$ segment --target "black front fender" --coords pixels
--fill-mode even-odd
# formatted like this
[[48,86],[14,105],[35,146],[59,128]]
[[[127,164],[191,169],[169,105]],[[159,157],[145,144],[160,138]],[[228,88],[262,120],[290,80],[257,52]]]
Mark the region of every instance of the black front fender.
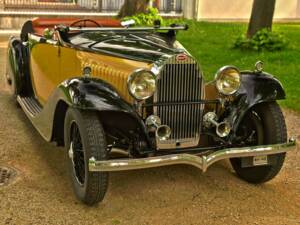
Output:
[[127,112],[134,113],[135,111],[131,105],[123,100],[119,95],[115,89],[109,84],[102,80],[93,78],[75,78],[68,80],[64,81],[58,88],[61,93],[61,96],[65,101],[68,105],[84,110],[112,111],[122,111]]
[[266,102],[270,102],[278,100],[285,99],[285,92],[282,85],[278,80],[268,73],[242,72],[241,77],[241,86],[239,90],[236,95],[236,99],[233,104],[230,108],[230,115],[231,121],[233,128],[234,134],[238,128],[240,123],[244,117],[247,112],[254,106],[258,104]]
[[238,95],[245,95],[246,93],[247,99],[247,104],[250,105],[256,104],[262,102],[272,101],[281,99],[285,99],[285,92],[282,85],[278,79],[267,73],[258,73],[244,72],[241,76],[241,81],[242,83],[241,88],[238,93]]
[[132,142],[134,138],[145,143],[147,148],[149,147],[150,143],[146,128],[142,119],[138,114],[133,104],[130,104],[120,97],[116,90],[109,84],[102,80],[91,78],[79,78],[75,78],[65,81],[57,88],[56,93],[52,96],[55,96],[56,102],[61,101],[65,102],[69,107],[73,107],[83,111],[88,110],[98,111],[102,123],[107,133],[111,136],[117,138],[124,138]]

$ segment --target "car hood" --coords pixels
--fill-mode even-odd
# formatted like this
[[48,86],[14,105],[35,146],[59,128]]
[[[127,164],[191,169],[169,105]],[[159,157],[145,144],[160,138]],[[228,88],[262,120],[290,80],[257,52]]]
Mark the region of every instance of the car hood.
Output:
[[76,36],[70,39],[70,43],[75,46],[88,51],[97,52],[115,56],[139,61],[143,61],[153,63],[159,60],[163,57],[168,57],[172,55],[180,53],[185,52],[184,48],[176,41],[169,37],[165,34],[151,33],[142,32],[136,33],[105,33],[97,32],[91,33],[83,33]]

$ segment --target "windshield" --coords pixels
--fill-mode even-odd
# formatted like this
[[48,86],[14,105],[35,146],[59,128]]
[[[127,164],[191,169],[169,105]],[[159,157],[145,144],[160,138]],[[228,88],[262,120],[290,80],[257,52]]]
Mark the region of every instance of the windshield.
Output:
[[155,45],[164,48],[172,48],[172,44],[168,43],[164,38],[158,35],[147,32],[137,32],[133,33],[133,32],[129,33],[121,32],[115,33],[117,32],[103,32],[99,31],[97,32],[85,32],[74,36],[69,38],[69,42],[74,45],[79,45],[83,47],[96,48],[100,47],[105,46],[105,43],[109,43],[113,44],[120,43],[125,43],[129,46],[137,47],[140,45],[144,48],[148,48],[146,47]]
[[130,59],[141,60],[154,61],[163,56],[172,55],[179,50],[175,43],[175,39],[169,37],[167,33],[163,33],[144,31],[137,31],[133,32],[123,31],[94,31],[92,32],[86,32],[74,34],[69,34],[68,42],[76,47],[87,49],[100,52],[107,54],[112,54],[119,57],[132,58]]

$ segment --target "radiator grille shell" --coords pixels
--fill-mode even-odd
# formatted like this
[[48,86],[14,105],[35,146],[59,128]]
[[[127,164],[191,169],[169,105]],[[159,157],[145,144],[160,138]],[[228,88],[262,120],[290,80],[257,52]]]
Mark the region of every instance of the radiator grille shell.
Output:
[[[172,134],[169,140],[165,141],[161,141],[157,139],[157,146],[159,149],[191,147],[198,145],[200,137],[202,115],[203,111],[203,105],[199,104],[193,104],[193,102],[200,101],[203,97],[203,86],[202,73],[199,66],[195,60],[190,56],[180,54],[182,55],[176,55],[168,59],[163,66],[157,79],[157,90],[154,96],[154,103],[166,103],[159,106],[154,106],[154,114],[160,117],[163,124],[170,126],[172,130]],[[181,103],[179,104],[174,104],[170,105],[167,103]]]

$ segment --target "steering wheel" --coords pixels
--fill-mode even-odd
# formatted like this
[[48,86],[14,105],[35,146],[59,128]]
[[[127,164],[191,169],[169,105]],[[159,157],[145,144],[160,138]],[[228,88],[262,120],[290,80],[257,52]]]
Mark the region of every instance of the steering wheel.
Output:
[[102,25],[101,25],[97,22],[95,20],[89,19],[82,19],[75,21],[69,25],[71,26],[69,27],[75,26],[77,24],[83,23],[83,26],[78,26],[81,27],[87,27],[87,22],[90,22],[94,24],[98,27],[102,27]]

